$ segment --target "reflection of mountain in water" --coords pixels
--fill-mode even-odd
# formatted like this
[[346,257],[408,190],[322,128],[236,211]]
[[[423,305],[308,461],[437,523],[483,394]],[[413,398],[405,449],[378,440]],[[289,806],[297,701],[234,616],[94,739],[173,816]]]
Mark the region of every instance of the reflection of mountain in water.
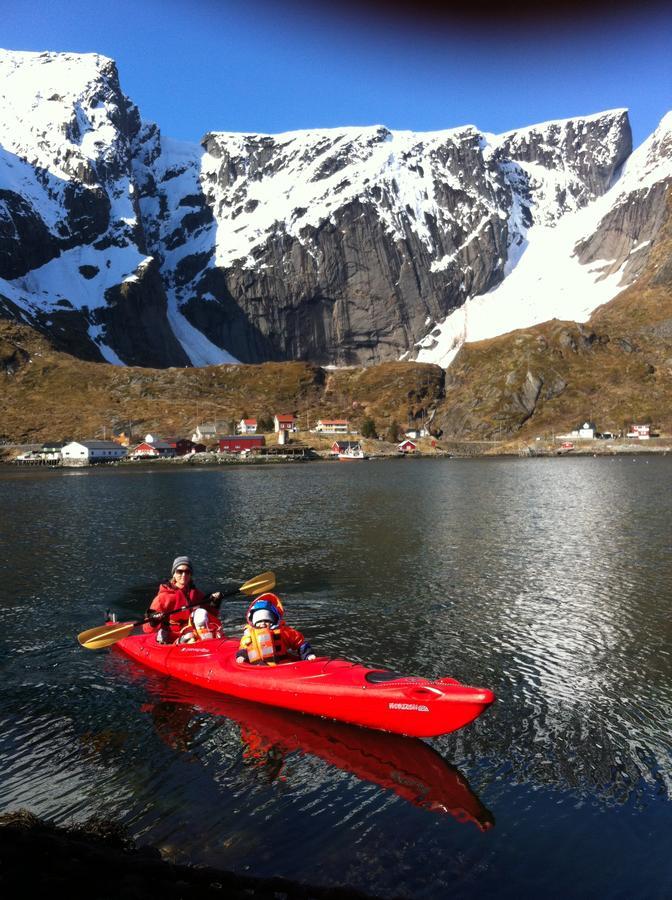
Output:
[[359,778],[390,790],[413,805],[440,814],[449,814],[461,822],[472,822],[484,831],[494,826],[494,818],[473,792],[463,775],[421,740],[388,734],[223,697],[182,683],[171,681],[167,684],[156,680],[151,690],[161,698],[146,705],[162,738],[172,747],[183,752],[189,750],[192,724],[198,710],[228,718],[238,723],[247,763],[258,768],[270,782],[285,774],[284,764],[286,755],[297,752],[314,756]]

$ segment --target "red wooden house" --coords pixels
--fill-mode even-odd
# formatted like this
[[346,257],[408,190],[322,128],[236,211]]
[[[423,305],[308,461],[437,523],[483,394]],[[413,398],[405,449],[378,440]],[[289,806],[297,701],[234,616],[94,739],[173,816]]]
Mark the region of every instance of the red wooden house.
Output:
[[177,455],[174,445],[159,439],[154,441],[143,441],[135,447],[131,455],[135,459],[144,458],[173,457]]
[[177,455],[180,456],[195,452],[202,452],[206,449],[204,444],[199,444],[187,438],[167,437],[162,439],[163,442],[174,447]]
[[239,454],[243,452],[259,452],[261,448],[265,446],[265,439],[264,435],[235,435],[221,437],[218,442],[220,453]]
[[417,446],[411,439],[407,439],[398,444],[398,452],[405,454],[411,454],[417,452]]

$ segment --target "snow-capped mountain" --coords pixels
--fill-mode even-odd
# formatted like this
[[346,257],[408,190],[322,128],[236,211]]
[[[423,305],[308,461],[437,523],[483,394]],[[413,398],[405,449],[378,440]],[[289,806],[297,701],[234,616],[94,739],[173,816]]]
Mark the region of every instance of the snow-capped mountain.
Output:
[[535,126],[495,137],[472,126],[426,134],[392,131],[382,126],[292,132],[276,136],[208,133],[200,146],[167,140],[122,93],[113,61],[100,56],[0,51],[0,314],[32,324],[78,355],[121,363],[161,366],[275,359],[304,359],[326,364],[368,363],[402,357],[448,364],[462,341],[500,333],[551,317],[582,318],[636,277],[663,221],[665,191],[672,179],[671,116],[633,155],[627,111],[618,110]]

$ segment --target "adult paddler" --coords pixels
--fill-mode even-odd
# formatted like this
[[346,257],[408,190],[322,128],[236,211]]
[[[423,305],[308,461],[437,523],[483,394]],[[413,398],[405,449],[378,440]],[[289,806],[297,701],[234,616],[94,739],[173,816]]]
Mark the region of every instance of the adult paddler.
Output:
[[155,632],[157,643],[171,643],[178,640],[206,639],[215,635],[221,626],[218,617],[219,605],[221,601],[221,591],[206,595],[193,585],[193,565],[189,556],[179,556],[173,561],[170,580],[160,585],[158,592],[152,602],[148,611],[149,622],[142,627],[145,632]]

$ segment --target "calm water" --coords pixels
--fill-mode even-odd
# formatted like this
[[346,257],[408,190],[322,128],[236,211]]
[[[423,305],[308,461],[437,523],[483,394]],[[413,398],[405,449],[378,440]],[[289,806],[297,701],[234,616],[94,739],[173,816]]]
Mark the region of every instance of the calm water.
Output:
[[[672,897],[672,621],[672,458],[373,461],[345,466],[336,463],[202,470],[178,468],[0,472],[2,590],[0,594],[2,684],[0,810],[22,807],[61,822],[100,814],[123,821],[139,843],[156,843],[172,859],[325,884],[347,884],[386,897],[580,897],[667,898]],[[448,675],[495,690],[499,701],[480,720],[460,732],[424,744],[322,725],[319,720],[263,713],[253,705],[218,701],[142,671],[112,651],[84,652],[75,634],[100,622],[108,606],[127,619],[142,614],[174,556],[185,552],[196,561],[196,582],[206,590],[273,568],[291,623],[305,631],[319,651],[429,676]],[[242,622],[243,602],[225,607],[231,630]]]

